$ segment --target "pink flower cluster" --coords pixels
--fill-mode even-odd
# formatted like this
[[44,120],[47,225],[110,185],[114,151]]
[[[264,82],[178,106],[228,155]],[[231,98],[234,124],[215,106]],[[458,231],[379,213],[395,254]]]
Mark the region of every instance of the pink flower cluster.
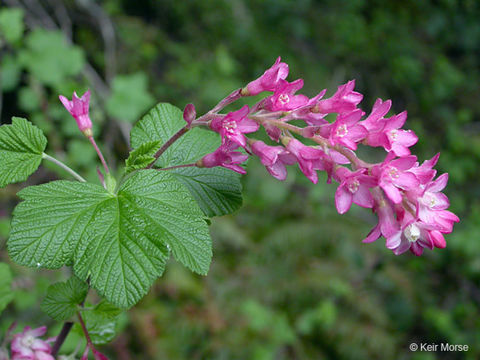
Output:
[[54,360],[54,357],[51,355],[52,349],[49,343],[50,342],[54,341],[54,339],[42,340],[38,337],[45,335],[47,328],[43,326],[36,329],[32,329],[27,326],[22,332],[14,335],[11,344],[11,360]]
[[[383,236],[386,240],[386,247],[398,255],[409,250],[416,255],[421,255],[424,248],[445,248],[444,234],[450,233],[458,217],[447,209],[449,205],[448,198],[441,192],[447,184],[448,174],[437,176],[433,168],[437,162],[439,155],[420,164],[409,148],[419,140],[414,131],[403,129],[407,116],[406,112],[390,116],[391,101],[378,99],[369,115],[357,106],[364,96],[354,90],[355,84],[353,80],[341,85],[330,98],[324,98],[326,90],[311,98],[297,93],[303,86],[303,79],[287,82],[289,67],[279,59],[260,77],[222,101],[220,108],[244,96],[256,95],[266,91],[272,93],[251,107],[246,105],[225,115],[216,111],[209,113],[209,120],[185,118],[189,126],[206,125],[222,136],[222,145],[213,153],[207,155],[197,162],[198,167],[222,166],[243,174],[246,170],[241,165],[251,154],[256,155],[272,176],[283,181],[287,175],[286,165],[297,164],[304,175],[314,183],[318,182],[317,170],[326,171],[329,183],[333,180],[339,183],[335,196],[336,209],[342,214],[348,211],[353,203],[359,206],[372,209],[378,216],[378,223],[363,242],[372,242]],[[387,154],[384,162],[374,164],[363,161],[355,153],[359,144],[383,148]],[[262,126],[272,140],[281,144],[270,146],[259,140],[248,138],[244,135],[255,132]],[[291,120],[303,120],[305,126],[301,127],[291,124]],[[298,137],[307,139],[316,145],[305,145]],[[185,113],[191,114],[195,111],[190,104]],[[330,113],[336,119],[332,122],[325,120]]]

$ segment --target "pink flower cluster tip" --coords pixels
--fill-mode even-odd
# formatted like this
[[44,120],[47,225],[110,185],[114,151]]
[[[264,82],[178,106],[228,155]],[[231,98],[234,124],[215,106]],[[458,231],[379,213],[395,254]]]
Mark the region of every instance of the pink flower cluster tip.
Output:
[[[364,96],[355,90],[355,80],[340,86],[331,97],[325,99],[326,89],[311,98],[299,93],[303,86],[303,80],[286,81],[290,67],[279,59],[258,78],[227,97],[215,109],[208,113],[208,122],[193,119],[193,106],[189,105],[184,114],[188,126],[205,125],[222,136],[222,145],[213,153],[205,156],[196,163],[200,167],[221,166],[243,174],[246,170],[240,165],[251,155],[256,155],[272,176],[283,181],[287,175],[287,165],[297,164],[304,175],[313,183],[318,183],[318,171],[326,171],[328,182],[335,181],[339,184],[335,194],[335,205],[340,214],[347,212],[353,204],[370,209],[378,216],[378,223],[363,242],[372,242],[383,236],[386,240],[386,247],[398,255],[409,250],[416,255],[421,255],[424,249],[442,248],[446,246],[444,235],[452,232],[453,224],[460,219],[448,210],[449,202],[447,196],[441,192],[447,184],[448,174],[437,176],[435,168],[439,155],[420,164],[416,156],[412,155],[410,149],[419,139],[412,130],[403,128],[407,118],[406,111],[388,116],[392,104],[390,100],[377,99],[369,115],[358,107]],[[244,96],[256,95],[263,92],[271,92],[250,108],[246,105],[237,110],[224,114],[217,113],[220,109]],[[385,161],[379,163],[369,163],[359,158],[356,153],[357,147],[362,146],[383,148],[386,153]],[[256,132],[261,126],[276,145],[272,145],[245,135]],[[302,120],[305,126],[292,125],[292,120]],[[334,121],[327,121],[327,115],[334,116]],[[308,139],[308,144],[303,142],[301,138]]]
[[39,338],[46,334],[47,327],[43,326],[36,329],[32,329],[27,326],[22,332],[14,335],[11,344],[11,360],[54,360],[54,357],[51,355],[52,349],[49,343],[55,340],[53,339],[43,340]]
[[82,131],[87,137],[92,136],[92,123],[89,115],[90,89],[79,98],[75,91],[73,94],[72,101],[68,100],[65,96],[61,95],[58,97],[64,106],[75,120],[80,131]]

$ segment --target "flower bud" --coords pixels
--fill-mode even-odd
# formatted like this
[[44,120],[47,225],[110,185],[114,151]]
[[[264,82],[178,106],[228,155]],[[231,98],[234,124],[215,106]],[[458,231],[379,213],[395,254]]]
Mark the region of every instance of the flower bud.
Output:
[[196,118],[196,112],[195,108],[193,104],[187,104],[185,107],[183,114],[183,118],[186,122],[188,125],[188,127],[190,127],[192,123]]
[[70,113],[75,120],[79,129],[83,132],[86,137],[91,137],[93,134],[91,129],[93,125],[89,116],[89,112],[90,90],[88,90],[80,99],[74,91],[72,98],[72,101],[68,100],[65,96],[61,95],[58,97],[64,106]]

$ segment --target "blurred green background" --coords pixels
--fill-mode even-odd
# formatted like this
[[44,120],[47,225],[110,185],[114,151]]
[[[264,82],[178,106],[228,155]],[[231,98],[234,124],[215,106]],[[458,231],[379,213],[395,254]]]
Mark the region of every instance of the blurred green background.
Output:
[[[156,102],[169,102],[181,108],[193,101],[199,114],[208,110],[225,95],[259,76],[280,55],[290,66],[290,79],[305,78],[304,94],[312,96],[327,87],[331,95],[339,84],[356,78],[357,90],[365,94],[361,107],[368,112],[376,98],[392,99],[395,113],[408,109],[408,124],[421,138],[413,150],[422,161],[441,151],[438,171],[451,173],[446,193],[461,221],[447,238],[447,249],[426,252],[420,259],[408,254],[397,257],[384,247],[384,239],[368,245],[360,243],[376,220],[366,209],[354,208],[342,217],[334,211],[334,185],[326,185],[324,176],[316,187],[292,168],[285,183],[270,178],[257,159],[250,160],[244,182],[244,207],[234,215],[214,219],[211,226],[215,257],[208,277],[194,276],[173,261],[142,302],[126,314],[117,326],[120,333],[111,344],[100,349],[114,359],[480,359],[480,172],[480,2],[475,0],[400,1],[314,0],[202,0],[194,1],[154,0],[46,0],[42,1],[2,0],[0,7],[0,85],[1,123],[8,123],[13,115],[26,117],[48,134],[49,151],[95,182],[96,155],[58,100],[58,96],[92,89],[91,113],[96,134],[111,165],[120,168],[128,151],[128,130]],[[66,273],[27,270],[13,265],[15,298],[0,317],[0,334],[16,319],[20,326],[50,324],[50,336],[60,331],[38,308],[48,284],[66,277]],[[12,185],[0,191],[0,230],[1,260],[9,263],[4,244],[8,236],[10,215],[18,200],[14,194],[24,185]],[[407,348],[411,342],[468,344],[468,353],[442,353],[412,352]],[[52,167],[43,167],[27,183],[36,184],[67,175]],[[79,337],[73,333],[63,348],[72,352]]]

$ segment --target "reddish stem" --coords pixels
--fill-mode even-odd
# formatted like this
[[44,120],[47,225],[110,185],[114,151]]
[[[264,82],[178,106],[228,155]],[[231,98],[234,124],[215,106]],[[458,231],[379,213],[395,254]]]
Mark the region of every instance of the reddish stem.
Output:
[[92,135],[88,137],[89,140],[92,144],[96,151],[103,166],[107,174],[109,173],[109,169],[101,151],[97,145]]
[[89,335],[87,328],[83,319],[80,313],[81,312],[77,312],[78,319],[87,342],[87,347],[95,354],[97,351],[94,346]]
[[179,165],[163,168],[162,168],[155,169],[161,171],[176,169],[179,168],[189,167],[193,167],[197,166],[196,163],[192,163],[190,164]]
[[235,90],[217,104],[213,109],[208,112],[210,113],[217,113],[225,107],[230,104],[242,97],[241,93],[241,89],[236,89],[238,90]]
[[154,155],[155,160],[150,163],[146,168],[148,169],[152,168],[154,164],[161,155],[177,140],[189,130],[190,129],[186,126],[182,128],[169,139]]

